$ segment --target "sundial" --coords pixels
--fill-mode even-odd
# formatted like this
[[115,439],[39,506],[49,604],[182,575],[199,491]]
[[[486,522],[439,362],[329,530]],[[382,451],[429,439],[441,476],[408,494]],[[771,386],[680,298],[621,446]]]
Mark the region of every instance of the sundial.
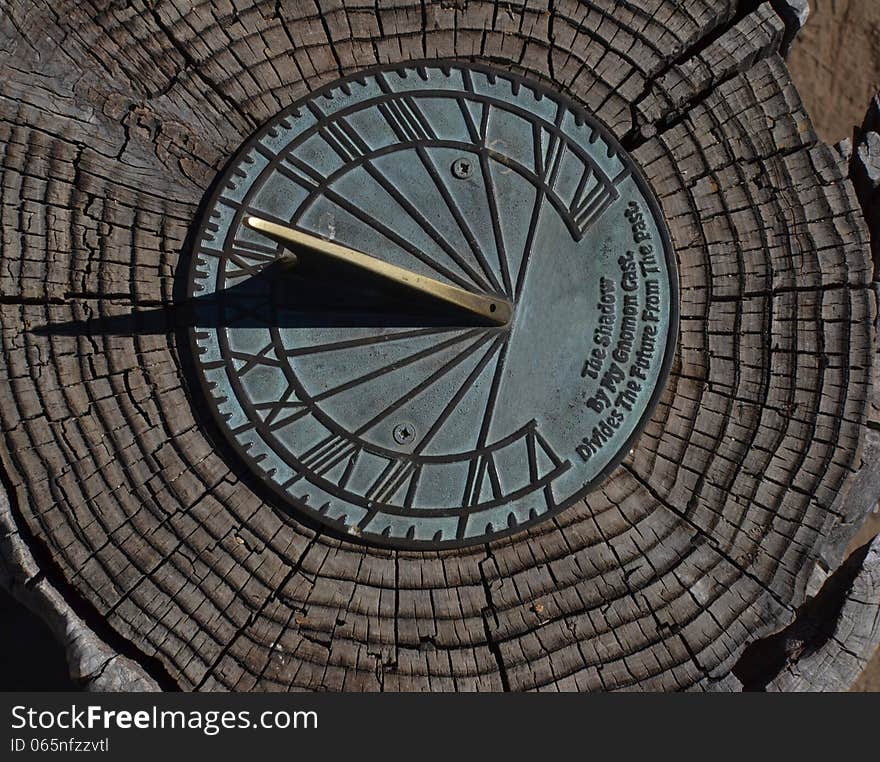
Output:
[[364,71],[294,103],[249,138],[228,166],[203,214],[189,271],[188,296],[196,306],[190,333],[199,385],[223,434],[242,461],[274,491],[278,504],[367,542],[427,549],[484,542],[554,516],[599,484],[632,448],[665,383],[677,331],[677,275],[670,240],[653,192],[630,157],[600,122],[577,103],[539,82],[468,63],[428,62]]
[[290,107],[250,138],[229,166],[205,212],[190,275],[188,294],[200,304],[191,332],[200,378],[222,431],[251,469],[273,488],[280,501],[342,531],[372,541],[426,547],[482,542],[552,516],[593,487],[625,456],[663,385],[676,329],[676,278],[673,254],[651,190],[625,152],[597,120],[569,100],[535,82],[476,66],[430,64],[376,70],[345,80]]
[[880,640],[880,539],[869,547],[862,527],[879,493],[876,304],[878,105],[848,145],[826,146],[810,122],[784,59],[804,2],[505,3],[341,2],[80,4],[72,12],[11,0],[0,28],[0,342],[0,584],[41,613],[62,639],[73,671],[90,689],[482,691],[848,689]]

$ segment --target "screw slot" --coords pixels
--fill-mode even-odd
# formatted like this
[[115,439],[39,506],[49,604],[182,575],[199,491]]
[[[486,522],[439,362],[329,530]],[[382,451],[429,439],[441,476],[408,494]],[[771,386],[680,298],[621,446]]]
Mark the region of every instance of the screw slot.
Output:
[[407,444],[415,438],[416,434],[416,428],[411,424],[405,422],[394,427],[393,434],[394,439],[399,445]]
[[459,158],[452,163],[451,170],[454,176],[459,179],[465,179],[471,176],[473,172],[473,167],[471,161],[465,158]]

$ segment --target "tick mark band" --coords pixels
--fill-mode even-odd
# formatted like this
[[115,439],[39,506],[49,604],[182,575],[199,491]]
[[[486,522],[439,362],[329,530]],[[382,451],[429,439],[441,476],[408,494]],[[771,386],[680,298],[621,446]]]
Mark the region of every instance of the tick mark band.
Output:
[[386,262],[367,254],[284,225],[280,225],[256,216],[249,216],[244,219],[247,226],[281,242],[303,248],[327,257],[337,262],[352,266],[403,287],[458,307],[488,320],[495,324],[503,326],[509,323],[512,313],[511,305],[507,300],[495,295],[478,294]]

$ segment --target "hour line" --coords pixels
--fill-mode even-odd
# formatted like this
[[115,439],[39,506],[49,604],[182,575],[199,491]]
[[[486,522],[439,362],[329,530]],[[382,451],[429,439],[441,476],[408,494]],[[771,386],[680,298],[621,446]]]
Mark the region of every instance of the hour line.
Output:
[[436,186],[472,252],[478,261],[485,275],[491,282],[493,288],[500,292],[504,290],[493,270],[475,235],[455,201],[442,175],[423,147],[417,145],[416,152],[425,168],[434,180]]
[[492,334],[486,333],[473,343],[466,347],[427,378],[414,387],[359,428],[355,433],[359,436],[373,427],[434,383],[476,351],[491,338]]
[[371,372],[328,390],[312,398],[313,402],[319,402],[361,384],[375,379],[443,351],[449,347],[467,340],[478,334],[480,329],[474,329],[436,345],[420,351],[390,365]]
[[513,289],[512,287],[506,250],[500,225],[500,220],[494,181],[491,175],[491,170],[487,154],[484,150],[479,152],[481,170],[484,178],[493,230],[494,239],[496,243],[496,250],[501,267],[506,295],[512,296]]
[[[473,288],[473,284],[469,282],[464,278],[422,252],[409,241],[393,230],[359,208],[339,193],[328,187],[323,187],[322,192],[324,197],[367,226],[411,255],[418,260],[449,280],[465,289]],[[307,184],[280,165],[277,169],[281,174],[296,183],[308,188]],[[253,213],[257,216],[267,216],[257,210]],[[289,225],[289,221],[284,221],[283,225]]]
[[455,249],[445,238],[419,211],[404,195],[399,192],[381,171],[368,160],[363,164],[367,171],[379,184],[382,188],[398,202],[403,209],[429,236],[471,279],[480,288],[486,290],[492,290],[492,288],[481,275],[462,259]]
[[491,359],[498,351],[507,338],[499,334],[494,340],[492,344],[478,363],[461,385],[453,397],[441,412],[435,422],[419,443],[413,452],[415,456],[423,451],[449,418],[451,414],[479,376]]
[[433,328],[418,329],[382,334],[375,334],[357,339],[346,340],[285,350],[284,355],[290,357],[303,356],[313,354],[352,348],[425,336],[466,330],[458,327],[431,327]]

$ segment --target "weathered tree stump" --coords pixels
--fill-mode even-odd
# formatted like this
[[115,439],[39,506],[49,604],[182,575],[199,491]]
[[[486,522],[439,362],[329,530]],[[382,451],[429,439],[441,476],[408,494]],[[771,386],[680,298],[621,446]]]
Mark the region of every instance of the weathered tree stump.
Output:
[[[872,390],[876,309],[869,229],[850,176],[850,159],[858,163],[862,202],[874,204],[870,165],[876,134],[848,156],[818,142],[779,53],[803,4],[710,0],[491,2],[132,2],[47,3],[12,0],[0,14],[0,169],[2,370],[0,458],[10,505],[2,510],[4,582],[45,616],[68,645],[74,674],[93,686],[122,688],[395,690],[814,689],[848,687],[878,639],[878,546],[845,559],[847,545],[877,498],[880,410]],[[371,65],[434,58],[471,58],[548,80],[595,112],[631,152],[659,196],[679,260],[681,293],[679,350],[661,403],[628,459],[587,499],[540,526],[481,547],[429,553],[375,548],[345,541],[279,511],[215,440],[187,386],[173,319],[126,333],[107,329],[108,318],[139,315],[174,302],[191,228],[214,177],[247,136],[289,103],[351,71]]]

